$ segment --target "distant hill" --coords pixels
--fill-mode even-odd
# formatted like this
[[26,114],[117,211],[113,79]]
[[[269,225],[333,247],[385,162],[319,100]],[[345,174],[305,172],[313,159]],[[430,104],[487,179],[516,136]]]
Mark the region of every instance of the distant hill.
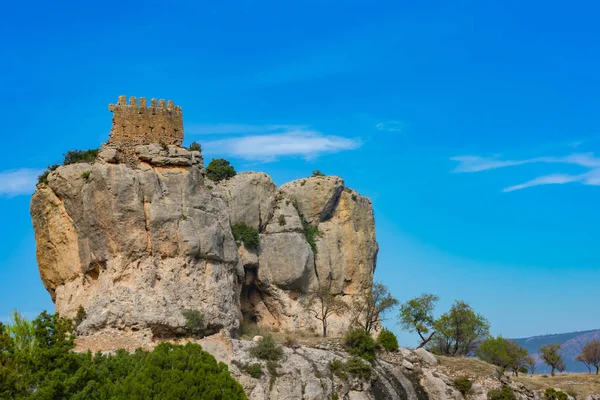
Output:
[[549,373],[551,369],[542,362],[537,354],[538,350],[542,345],[547,344],[559,343],[562,347],[561,352],[567,367],[567,372],[588,372],[587,368],[580,362],[573,359],[578,355],[585,344],[595,338],[600,340],[600,329],[596,330],[537,336],[527,338],[513,339],[519,344],[528,350],[529,353],[533,355],[539,360],[539,364],[535,372]]

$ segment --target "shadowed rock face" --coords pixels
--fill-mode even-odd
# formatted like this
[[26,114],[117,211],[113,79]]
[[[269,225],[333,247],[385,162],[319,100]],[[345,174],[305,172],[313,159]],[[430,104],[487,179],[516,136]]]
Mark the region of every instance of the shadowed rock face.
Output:
[[[219,183],[206,180],[200,153],[176,146],[144,145],[129,147],[123,151],[112,143],[102,147],[95,164],[75,164],[60,167],[48,176],[48,184],[40,184],[32,199],[31,206],[40,275],[59,312],[72,318],[81,304],[88,315],[78,329],[81,336],[117,329],[129,332],[145,332],[140,337],[167,337],[187,333],[181,310],[192,309],[203,311],[210,332],[224,329],[235,332],[243,316],[261,325],[291,330],[319,328],[319,321],[301,306],[301,300],[311,288],[331,279],[332,292],[349,303],[371,285],[377,254],[373,213],[370,201],[345,187],[343,180],[336,177],[313,177],[290,182],[279,189],[265,173],[243,173]],[[241,221],[260,231],[260,246],[252,251],[234,240],[230,226]],[[347,316],[332,316],[328,331],[334,335],[344,331],[349,322]],[[318,229],[313,249],[307,242],[304,227],[309,223]]]

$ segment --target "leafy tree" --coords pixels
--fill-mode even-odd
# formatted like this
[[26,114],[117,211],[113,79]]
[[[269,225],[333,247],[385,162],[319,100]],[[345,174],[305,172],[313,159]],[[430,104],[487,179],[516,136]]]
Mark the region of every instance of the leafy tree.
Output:
[[221,158],[222,159],[212,159],[208,166],[206,168],[206,175],[211,181],[218,182],[232,177],[237,174],[233,166],[231,166],[229,161]]
[[436,320],[433,326],[437,334],[434,340],[429,343],[429,348],[435,353],[452,356],[464,356],[471,355],[483,340],[489,336],[489,332],[490,324],[482,315],[477,313],[466,303],[462,301],[456,301],[449,311]]
[[532,376],[535,372],[535,370],[537,366],[537,361],[533,356],[529,355],[525,358],[524,366],[525,365],[526,366],[531,374]]
[[591,369],[592,365],[591,364],[587,359],[587,358],[582,355],[584,354],[580,354],[575,357],[575,360],[581,362],[585,365],[588,370],[588,371],[591,375]]
[[188,309],[181,312],[184,317],[186,322],[186,326],[191,333],[195,335],[203,335],[206,327],[204,321],[204,315],[201,311]]
[[347,352],[352,355],[360,357],[370,362],[375,361],[377,346],[370,334],[361,328],[352,328],[345,334],[343,345]]
[[581,353],[576,359],[583,362],[587,364],[590,371],[591,369],[589,365],[596,367],[596,375],[600,374],[599,373],[600,365],[600,340],[594,339],[584,346]]
[[394,333],[384,328],[381,331],[377,337],[376,343],[382,348],[388,351],[398,351],[398,347],[399,348],[397,339]]
[[481,359],[501,367],[503,372],[508,369],[512,370],[517,377],[521,369],[526,366],[528,354],[527,350],[514,341],[498,336],[497,338],[492,337],[485,339],[476,350],[476,355]]
[[258,230],[248,225],[243,222],[238,222],[231,227],[233,236],[234,236],[235,240],[242,241],[245,247],[249,249],[255,249],[259,246],[260,238]]
[[[433,311],[438,300],[438,296],[431,294],[424,294],[416,298],[412,299],[401,305],[398,319],[399,323],[403,330],[410,332],[416,332],[422,340],[417,348],[421,348],[429,342],[436,333],[433,329],[434,320]],[[426,335],[431,331],[430,336]]]
[[13,310],[12,314],[10,317],[10,322],[7,328],[9,333],[13,340],[14,346],[19,350],[32,351],[36,345],[36,342],[34,332],[34,325],[20,314],[17,310]]
[[321,321],[323,337],[327,337],[328,319],[333,315],[339,315],[348,308],[347,304],[332,294],[331,289],[332,280],[330,276],[327,284],[319,283],[318,287],[309,291],[301,303],[304,308],[311,313],[312,313],[317,320]]
[[560,344],[547,344],[540,347],[539,354],[542,360],[551,367],[551,375],[554,376],[555,374],[555,369],[561,372],[565,370],[566,366],[562,357],[559,353],[561,346]]
[[353,323],[358,325],[370,333],[375,328],[380,326],[384,315],[398,305],[398,301],[390,293],[385,285],[379,282],[375,282],[371,287],[363,296],[355,300],[352,308],[353,318]]

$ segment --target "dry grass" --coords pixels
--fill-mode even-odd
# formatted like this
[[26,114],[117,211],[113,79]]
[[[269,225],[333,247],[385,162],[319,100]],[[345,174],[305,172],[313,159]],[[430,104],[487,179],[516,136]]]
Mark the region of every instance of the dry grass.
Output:
[[549,375],[539,375],[539,374],[515,377],[512,378],[516,381],[523,383],[529,387],[536,390],[544,390],[549,387],[553,387],[570,394],[574,395],[578,398],[584,397],[591,394],[600,394],[600,375],[577,373],[564,373],[557,374],[553,377]]
[[456,357],[436,356],[440,361],[440,367],[444,373],[450,376],[461,376],[465,375],[469,376],[482,378],[495,377],[497,373],[497,367],[481,360],[472,358],[460,357]]

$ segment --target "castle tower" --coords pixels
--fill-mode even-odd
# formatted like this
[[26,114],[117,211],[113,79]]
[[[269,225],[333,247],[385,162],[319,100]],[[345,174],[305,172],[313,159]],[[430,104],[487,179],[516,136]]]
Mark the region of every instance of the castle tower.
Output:
[[146,98],[142,97],[138,106],[136,98],[132,96],[127,104],[125,96],[119,96],[117,104],[109,104],[108,108],[113,114],[113,123],[108,143],[123,146],[132,146],[156,143],[160,144],[181,146],[183,139],[183,123],[181,107],[175,106],[172,100],[166,102],[162,98],[157,105],[157,100],[153,98],[148,108]]

